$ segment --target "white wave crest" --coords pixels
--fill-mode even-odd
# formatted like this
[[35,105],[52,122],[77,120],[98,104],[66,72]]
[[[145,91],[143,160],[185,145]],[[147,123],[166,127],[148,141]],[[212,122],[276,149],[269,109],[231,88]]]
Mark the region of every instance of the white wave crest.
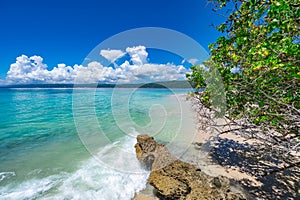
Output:
[[[65,199],[76,199],[119,200],[131,200],[135,193],[145,188],[149,174],[149,171],[144,170],[139,164],[138,160],[133,156],[135,137],[125,137],[118,142],[113,143],[104,147],[99,151],[98,155],[106,158],[111,157],[110,161],[115,160],[117,164],[113,167],[103,163],[93,157],[83,161],[73,173],[67,173],[63,172],[44,178],[38,179],[34,178],[21,183],[11,183],[3,187],[0,187],[0,199],[56,199],[60,200]],[[122,167],[122,169],[117,170],[115,166]],[[131,172],[134,168],[137,173]]]

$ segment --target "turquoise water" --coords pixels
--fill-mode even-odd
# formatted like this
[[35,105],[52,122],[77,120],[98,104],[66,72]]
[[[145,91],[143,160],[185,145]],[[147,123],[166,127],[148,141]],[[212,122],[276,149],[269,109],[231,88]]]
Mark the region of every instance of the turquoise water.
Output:
[[141,89],[135,90],[125,89],[0,89],[0,199],[131,199],[136,192],[144,188],[149,172],[144,170],[135,158],[134,147],[136,135],[142,133],[152,134],[161,141],[172,142],[182,130],[184,122],[182,108],[178,99],[174,94],[185,94],[187,90],[151,89]]

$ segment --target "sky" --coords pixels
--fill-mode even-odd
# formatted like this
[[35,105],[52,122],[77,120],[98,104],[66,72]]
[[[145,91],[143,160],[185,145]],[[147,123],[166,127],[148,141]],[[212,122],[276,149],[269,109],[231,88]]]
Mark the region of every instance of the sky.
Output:
[[[154,74],[152,81],[157,80],[168,80],[167,76],[158,78],[158,72],[165,68],[165,73],[171,73],[170,80],[181,79],[188,70],[188,65],[174,61],[172,56],[158,56],[145,46],[141,45],[133,46],[128,46],[128,49],[106,49],[100,55],[112,62],[120,60],[118,66],[104,66],[100,63],[95,62],[83,66],[84,59],[99,43],[114,35],[127,30],[144,27],[160,27],[178,31],[194,39],[208,51],[207,45],[216,40],[220,35],[211,24],[219,25],[226,19],[211,10],[212,6],[208,5],[206,0],[191,0],[187,1],[177,0],[153,0],[149,1],[133,0],[86,0],[82,1],[72,0],[51,0],[37,1],[29,0],[25,1],[9,0],[0,0],[0,83],[18,84],[35,82],[42,83],[63,83],[72,82],[75,76],[82,76],[95,81],[112,82],[121,77],[122,82],[141,81],[140,77],[150,77]],[[93,73],[98,73],[99,77],[90,77]],[[176,73],[180,74],[177,78]]]

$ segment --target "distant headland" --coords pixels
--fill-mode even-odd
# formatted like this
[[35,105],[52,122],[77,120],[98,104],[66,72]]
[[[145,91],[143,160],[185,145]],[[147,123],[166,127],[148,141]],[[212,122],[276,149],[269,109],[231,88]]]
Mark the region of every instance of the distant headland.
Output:
[[192,85],[187,81],[168,81],[166,82],[158,82],[148,83],[128,84],[112,84],[100,83],[80,84],[22,84],[6,85],[0,86],[0,88],[112,88],[116,87],[121,88],[181,88],[183,89],[192,88]]

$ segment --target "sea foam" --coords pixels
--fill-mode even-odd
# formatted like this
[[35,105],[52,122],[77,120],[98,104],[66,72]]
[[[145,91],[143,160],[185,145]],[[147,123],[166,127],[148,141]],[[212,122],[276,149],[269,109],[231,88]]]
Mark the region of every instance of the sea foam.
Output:
[[133,197],[135,193],[145,188],[149,174],[149,171],[144,170],[140,165],[138,161],[135,157],[134,150],[135,137],[127,136],[122,138],[118,141],[99,149],[98,154],[80,163],[77,170],[72,173],[63,172],[41,179],[34,179],[28,180],[18,185],[10,184],[0,188],[0,199],[81,199],[120,200],[118,199],[129,200]]

